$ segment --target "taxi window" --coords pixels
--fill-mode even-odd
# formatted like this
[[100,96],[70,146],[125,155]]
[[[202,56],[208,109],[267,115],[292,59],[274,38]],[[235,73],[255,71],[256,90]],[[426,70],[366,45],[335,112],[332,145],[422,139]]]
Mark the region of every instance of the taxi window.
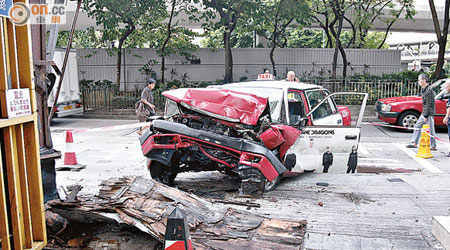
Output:
[[300,92],[289,91],[288,94],[288,103],[289,119],[289,123],[292,125],[297,123],[300,119],[306,115],[303,100]]
[[[324,118],[335,113],[336,111],[332,102],[331,98],[329,98],[329,99],[320,105],[312,114],[313,119],[319,119]],[[322,90],[314,90],[316,91],[311,91],[307,92],[307,96],[309,103],[310,109],[311,109],[327,96],[326,92]]]

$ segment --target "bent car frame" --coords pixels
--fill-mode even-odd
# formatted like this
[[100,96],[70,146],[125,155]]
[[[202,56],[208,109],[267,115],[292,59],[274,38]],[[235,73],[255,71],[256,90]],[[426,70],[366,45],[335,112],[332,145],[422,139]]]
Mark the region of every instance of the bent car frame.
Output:
[[[322,87],[310,84],[273,80],[271,81],[255,81],[212,86],[207,88],[185,89],[177,89],[164,92],[163,95],[167,98],[164,117],[152,120],[151,127],[140,138],[143,153],[148,159],[147,166],[153,179],[171,185],[178,173],[189,171],[210,171],[217,170],[223,173],[241,178],[241,192],[247,194],[257,191],[272,191],[283,176],[290,176],[309,171],[323,172],[322,155],[330,150],[333,154],[333,164],[326,172],[343,173],[347,172],[349,155],[359,142],[361,122],[367,100],[368,93],[330,93]],[[352,122],[349,109],[344,106],[337,106],[334,97],[342,95],[355,95],[361,97],[362,105],[357,121]]]

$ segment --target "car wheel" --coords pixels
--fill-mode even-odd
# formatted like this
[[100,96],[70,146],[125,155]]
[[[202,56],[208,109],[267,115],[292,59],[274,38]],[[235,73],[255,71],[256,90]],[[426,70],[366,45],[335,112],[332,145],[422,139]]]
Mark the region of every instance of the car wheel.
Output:
[[279,183],[282,177],[281,173],[280,175],[279,175],[271,181],[269,181],[265,180],[265,188],[264,186],[265,191],[269,192],[275,190]]
[[420,114],[415,111],[407,111],[403,113],[402,113],[399,118],[397,124],[400,126],[411,128],[415,125],[419,118]]
[[[173,181],[174,181],[178,173],[171,171],[169,167],[161,163],[156,161],[152,161],[150,164],[149,169],[151,177],[156,181],[167,185],[173,185]],[[148,159],[147,162],[149,161]]]

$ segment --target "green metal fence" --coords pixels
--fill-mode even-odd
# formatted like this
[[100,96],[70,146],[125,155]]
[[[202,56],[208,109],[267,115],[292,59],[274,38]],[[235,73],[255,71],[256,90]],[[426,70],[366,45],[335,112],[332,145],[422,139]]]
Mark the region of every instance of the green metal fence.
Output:
[[[332,93],[339,92],[363,92],[369,94],[368,104],[374,104],[378,99],[388,97],[411,95],[417,95],[420,90],[416,80],[410,80],[406,79],[402,80],[372,79],[368,80],[360,79],[355,80],[351,79],[335,80],[302,79],[301,82],[319,85],[327,89]],[[92,110],[99,110],[112,111],[120,109],[134,109],[136,101],[139,101],[142,90],[125,91],[116,91],[113,86],[102,87],[98,86],[90,86],[81,88],[84,112],[88,112]],[[160,94],[164,91],[161,89],[155,89],[153,92],[155,104],[160,111],[164,106],[164,97]],[[342,104],[355,104],[360,103],[359,97],[345,97],[345,100],[340,100]],[[191,86],[195,87],[195,85],[189,85]]]

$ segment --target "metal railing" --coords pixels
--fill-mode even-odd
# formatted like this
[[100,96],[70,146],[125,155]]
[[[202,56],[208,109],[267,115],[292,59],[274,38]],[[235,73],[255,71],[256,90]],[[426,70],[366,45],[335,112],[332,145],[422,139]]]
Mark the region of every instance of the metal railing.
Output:
[[[114,86],[108,87],[99,87],[92,86],[81,89],[81,96],[83,108],[83,111],[86,112],[97,110],[109,111],[122,110],[134,110],[136,102],[140,100],[142,90],[124,91],[117,91]],[[160,109],[162,109],[164,105],[164,102],[161,90],[154,90],[153,92],[155,105]]]
[[[319,80],[306,80],[302,81],[305,82],[322,86],[327,89],[332,93],[339,92],[362,92],[369,93],[368,104],[375,104],[378,99],[382,98],[399,96],[416,95],[420,92],[420,88],[416,80],[410,80],[406,79],[402,80],[395,80],[377,79],[369,80],[365,79],[359,80],[346,79],[340,80]],[[345,100],[345,104],[355,104],[359,102],[349,97]]]
[[[355,80],[349,79],[335,80],[301,79],[302,82],[314,84],[322,86],[327,89],[332,93],[339,92],[363,92],[369,94],[368,104],[374,104],[378,99],[388,97],[412,95],[417,95],[420,90],[416,80],[388,80],[384,79],[362,80]],[[81,88],[82,96],[82,101],[84,112],[96,110],[112,111],[119,110],[134,110],[136,102],[140,100],[142,90],[125,91],[118,91],[112,86],[104,87],[92,86]],[[164,97],[160,94],[165,90],[161,89],[153,89],[154,102],[158,110],[162,110],[164,106]],[[356,104],[360,101],[352,98],[358,97],[345,97],[344,104]]]

